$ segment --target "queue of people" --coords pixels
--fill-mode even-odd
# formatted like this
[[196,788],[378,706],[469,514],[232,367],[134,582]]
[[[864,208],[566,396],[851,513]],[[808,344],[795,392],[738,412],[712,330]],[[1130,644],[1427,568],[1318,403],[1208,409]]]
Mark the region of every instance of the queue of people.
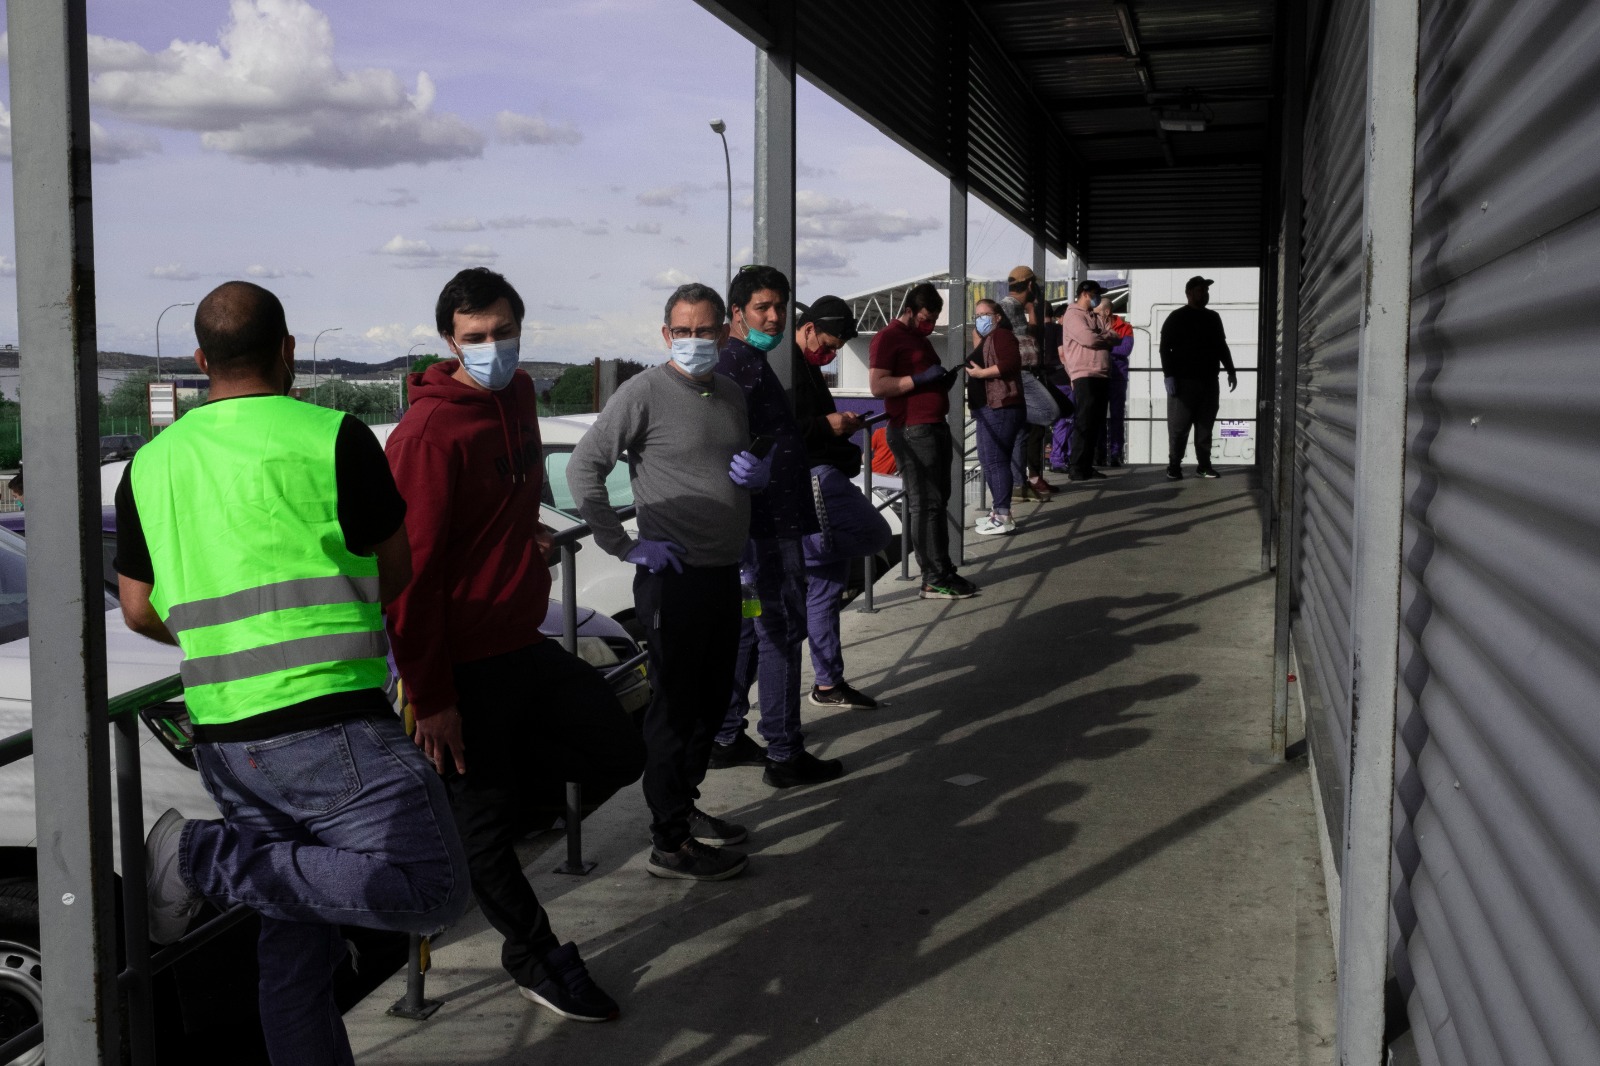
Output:
[[[640,736],[599,673],[538,631],[549,605],[551,532],[539,522],[543,467],[535,389],[518,363],[525,304],[506,278],[483,267],[460,271],[439,293],[434,322],[452,357],[410,377],[410,407],[383,449],[354,417],[290,399],[296,346],[277,297],[248,281],[219,285],[196,309],[197,363],[210,380],[210,400],[159,435],[131,461],[117,492],[119,592],[130,629],[184,649],[182,672],[200,772],[222,818],[161,817],[148,838],[152,938],[174,941],[204,901],[257,910],[262,1023],[274,1063],[352,1062],[331,982],[345,952],[339,924],[431,935],[460,919],[471,893],[503,941],[502,964],[521,996],[570,1020],[608,1021],[620,1008],[590,977],[577,945],[558,937],[516,858],[515,842],[563,815],[565,782],[582,784],[586,813],[642,776],[651,843],[646,870],[657,877],[719,882],[746,871],[748,829],[702,810],[699,790],[709,770],[756,764],[778,790],[835,779],[845,767],[807,751],[801,720],[801,644],[811,640],[814,706],[871,709],[877,702],[848,684],[838,623],[851,561],[883,549],[889,526],[851,480],[860,470],[859,416],[837,410],[821,371],[857,332],[847,304],[827,295],[802,308],[787,351],[796,391],[792,406],[769,360],[786,343],[790,282],[779,270],[759,265],[739,272],[726,295],[688,283],[667,299],[661,336],[670,360],[623,383],[570,457],[567,484],[599,548],[635,565],[635,612],[646,628],[653,693]],[[872,339],[869,382],[890,416],[885,441],[907,491],[923,599],[964,599],[979,591],[951,564],[947,518],[954,444],[946,421],[951,387],[964,368],[993,504],[977,533],[1010,533],[1014,490],[1032,484],[1026,408],[1022,334],[1036,327],[1039,302],[1030,274],[1012,302],[980,301],[966,366],[945,368],[928,338],[944,302],[932,284],[913,286],[898,317]],[[1063,318],[1062,358],[1080,402],[1074,479],[1096,476],[1086,459],[1103,415],[1107,353],[1123,338],[1094,312],[1100,287],[1087,281]],[[1177,456],[1192,425],[1200,447],[1217,406],[1200,381],[1222,335],[1201,291],[1161,343],[1170,391],[1183,402]],[[623,461],[631,473],[638,531],[625,528],[606,493],[606,476]],[[415,732],[408,738],[388,693],[391,649]],[[746,730],[752,686],[759,694],[758,744]]]

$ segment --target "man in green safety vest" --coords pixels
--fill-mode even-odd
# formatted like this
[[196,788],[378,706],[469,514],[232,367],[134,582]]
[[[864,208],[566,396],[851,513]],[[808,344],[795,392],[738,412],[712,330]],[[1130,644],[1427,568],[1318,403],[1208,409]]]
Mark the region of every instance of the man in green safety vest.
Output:
[[258,285],[233,280],[212,291],[196,309],[197,363],[210,379],[210,399],[157,436],[131,462],[116,494],[120,604],[130,629],[184,649],[181,671],[200,773],[224,818],[192,821],[168,810],[147,839],[152,940],[176,941],[205,898],[222,907],[243,903],[259,912],[260,1015],[270,1057],[277,1066],[350,1063],[351,1051],[333,996],[332,975],[346,954],[339,924],[430,935],[459,919],[469,901],[467,864],[442,783],[408,737],[386,694],[389,675],[382,606],[395,598],[411,576],[404,507],[376,438],[353,417],[291,399],[294,342],[278,298]]

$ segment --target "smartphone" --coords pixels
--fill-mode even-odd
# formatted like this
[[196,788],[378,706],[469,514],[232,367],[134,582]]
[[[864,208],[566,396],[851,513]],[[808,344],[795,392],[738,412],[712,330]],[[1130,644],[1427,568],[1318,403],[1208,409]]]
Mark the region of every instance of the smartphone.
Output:
[[140,710],[140,717],[172,756],[191,770],[197,769],[194,751],[195,739],[192,725],[183,702],[174,701],[146,706]]
[[775,436],[762,434],[754,437],[747,450],[758,459],[764,459],[776,443]]

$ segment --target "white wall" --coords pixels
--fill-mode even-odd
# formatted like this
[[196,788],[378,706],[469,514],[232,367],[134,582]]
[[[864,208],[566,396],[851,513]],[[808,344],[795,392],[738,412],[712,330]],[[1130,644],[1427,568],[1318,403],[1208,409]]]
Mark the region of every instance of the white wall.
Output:
[[[1213,279],[1210,307],[1221,315],[1239,382],[1237,392],[1228,393],[1225,376],[1221,376],[1221,404],[1213,437],[1212,462],[1216,464],[1253,464],[1256,446],[1257,376],[1253,369],[1257,359],[1259,316],[1259,272],[1256,268],[1130,270],[1129,310],[1124,316],[1135,329],[1135,344],[1130,360],[1126,462],[1136,464],[1167,463],[1166,396],[1159,369],[1159,331],[1168,313],[1185,304],[1184,283],[1196,274]],[[1194,462],[1192,438],[1185,465]]]

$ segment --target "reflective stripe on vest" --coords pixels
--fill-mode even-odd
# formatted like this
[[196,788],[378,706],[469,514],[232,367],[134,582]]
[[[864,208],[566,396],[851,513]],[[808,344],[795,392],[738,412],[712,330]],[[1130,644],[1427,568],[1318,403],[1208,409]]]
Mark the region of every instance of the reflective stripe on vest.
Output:
[[150,601],[186,653],[181,668],[190,718],[198,725],[227,724],[331,694],[385,686],[389,677],[375,557],[350,553],[339,521],[335,450],[344,415],[285,397],[265,396],[221,400],[190,411],[142,449],[129,470],[155,578]]

